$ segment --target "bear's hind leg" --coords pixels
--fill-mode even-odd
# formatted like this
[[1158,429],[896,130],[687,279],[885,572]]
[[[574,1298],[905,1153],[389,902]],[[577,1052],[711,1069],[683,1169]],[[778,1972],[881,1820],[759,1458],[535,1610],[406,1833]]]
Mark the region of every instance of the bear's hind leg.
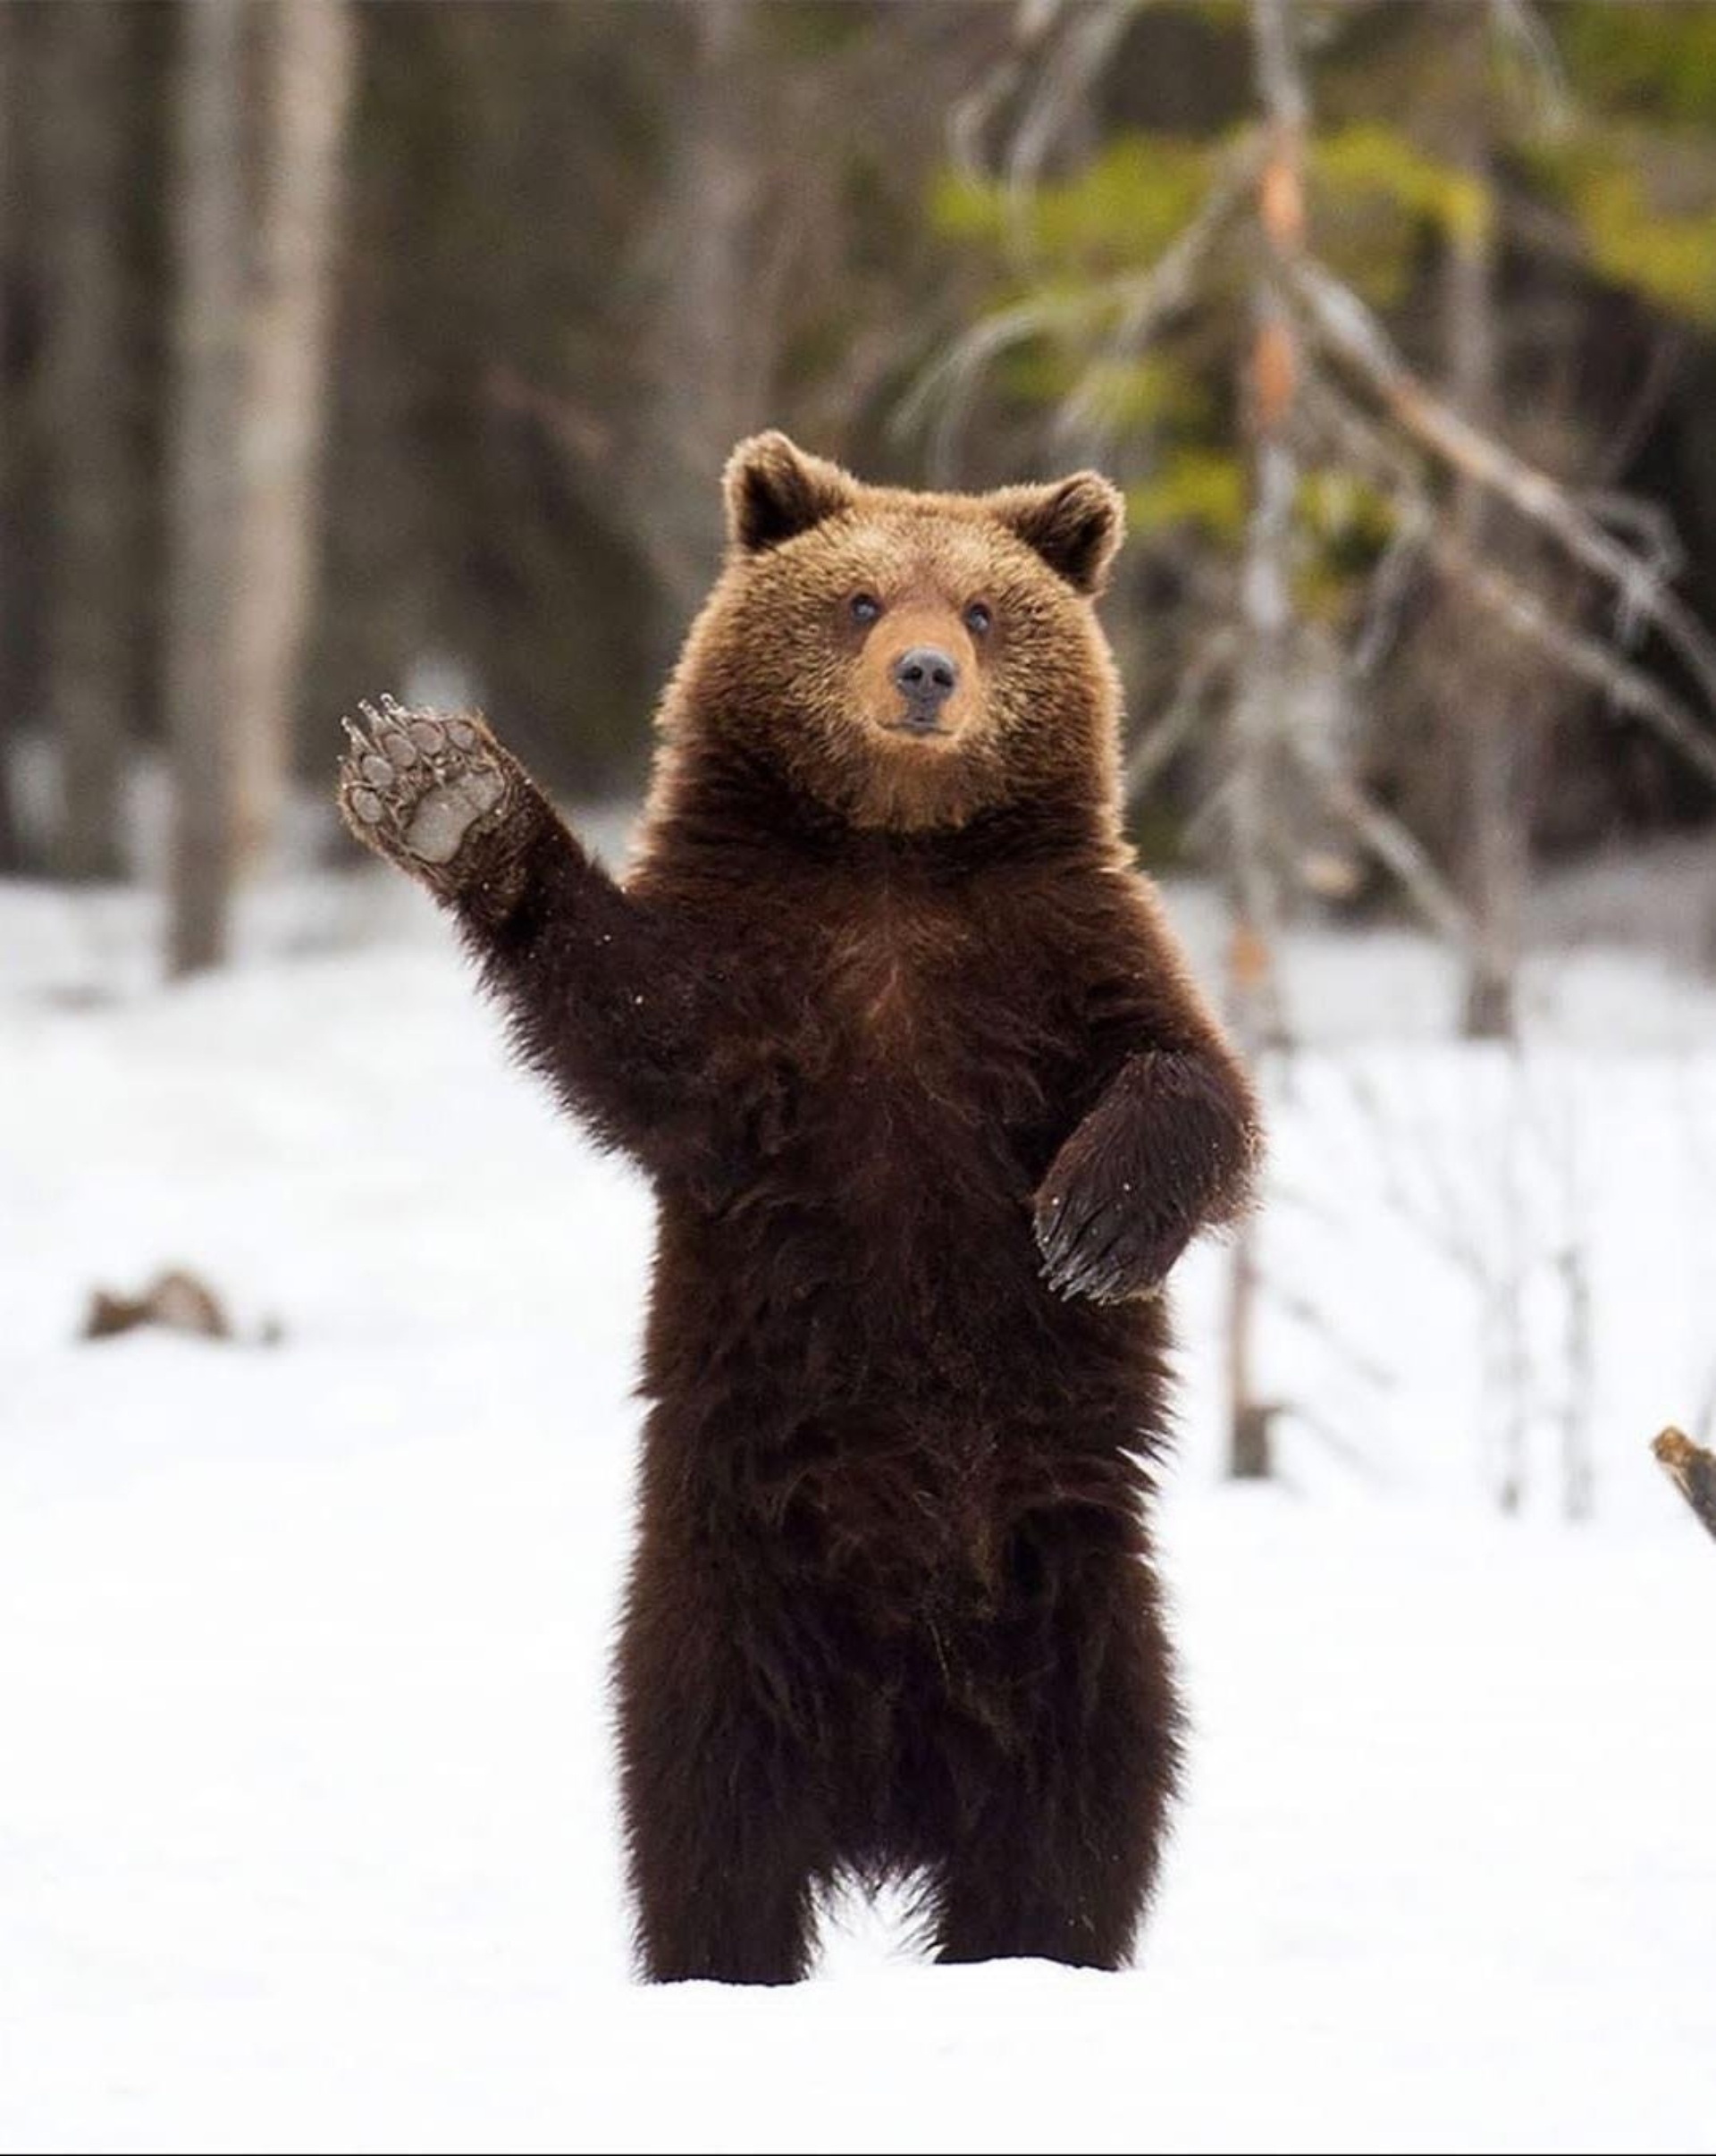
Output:
[[931,1930],[938,1962],[958,1964],[1026,1957],[1109,1971],[1127,1965],[1153,1879],[1157,1853],[1150,1838],[1128,1821],[1106,1846],[1067,1846],[1067,1831],[1057,1820],[1022,1805],[1009,1820],[987,1819],[967,1846],[936,1866]]
[[658,1714],[636,1720],[624,1733],[624,1793],[637,1944],[643,1974],[651,1983],[701,1979],[734,1983],[785,1984],[806,1975],[813,1950],[814,1895],[832,1870],[828,1835],[812,1797],[810,1763],[795,1763],[782,1746],[779,1731],[747,1725],[743,1718],[691,1733]]
[[939,1961],[955,1963],[1030,1957],[1105,1970],[1126,1966],[1156,1882],[1180,1760],[1180,1720],[1165,1638],[1151,1598],[1138,1594],[1118,1621],[1083,1633],[1074,1619],[1064,1636],[1067,1649],[1045,1680],[1022,1743],[996,1753],[978,1784],[982,1793],[933,1866],[930,1930]]

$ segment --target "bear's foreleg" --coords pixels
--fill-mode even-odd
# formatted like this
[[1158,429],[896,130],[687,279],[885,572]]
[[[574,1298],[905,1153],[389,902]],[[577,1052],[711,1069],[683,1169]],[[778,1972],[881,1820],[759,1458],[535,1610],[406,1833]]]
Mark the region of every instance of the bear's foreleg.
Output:
[[351,746],[341,767],[340,802],[347,824],[362,842],[424,884],[454,916],[527,1058],[556,1084],[570,1107],[649,1166],[673,1166],[677,1153],[695,1150],[699,1046],[710,990],[707,972],[666,923],[629,897],[583,849],[533,781],[478,715],[409,711],[385,697],[379,710],[364,705],[364,727],[347,721]]
[[1214,1057],[1155,1051],[1132,1057],[1057,1153],[1036,1196],[1035,1224],[1045,1277],[1056,1293],[1107,1301],[1157,1291],[1193,1236],[1204,1226],[1234,1217],[1245,1202],[1259,1141],[1251,1104],[1229,1066]]

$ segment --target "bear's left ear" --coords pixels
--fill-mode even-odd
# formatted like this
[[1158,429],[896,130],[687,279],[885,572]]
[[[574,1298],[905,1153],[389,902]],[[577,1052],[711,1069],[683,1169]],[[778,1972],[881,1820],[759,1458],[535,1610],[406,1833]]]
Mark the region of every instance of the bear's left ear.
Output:
[[1110,482],[1093,471],[1081,471],[1056,483],[1005,489],[988,497],[991,509],[1002,525],[1031,547],[1053,570],[1083,595],[1095,596],[1100,594],[1124,534],[1125,509],[1123,496]]
[[800,451],[784,434],[772,430],[741,442],[728,460],[723,480],[728,540],[744,552],[757,552],[771,549],[853,505],[856,484],[836,465]]

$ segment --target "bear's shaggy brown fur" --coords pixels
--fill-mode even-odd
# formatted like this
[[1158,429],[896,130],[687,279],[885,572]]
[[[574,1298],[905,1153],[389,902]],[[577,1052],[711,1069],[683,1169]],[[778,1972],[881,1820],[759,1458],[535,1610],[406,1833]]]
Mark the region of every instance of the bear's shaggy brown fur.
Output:
[[425,880],[453,913],[527,1057],[581,1119],[651,1175],[660,1220],[642,1387],[648,1400],[638,1540],[616,1672],[624,1798],[642,1961],[650,1977],[786,1982],[806,1970],[817,1892],[834,1878],[912,1877],[943,1960],[1029,1955],[1108,1967],[1126,1958],[1154,1878],[1178,1753],[1179,1714],[1141,1507],[1169,1417],[1163,1280],[1193,1234],[1242,1205],[1258,1141],[1254,1101],[1118,835],[1116,680],[1092,607],[1121,534],[1119,497],[1094,475],[975,498],[875,489],[768,434],[739,448],[728,471],[730,557],[673,677],[640,857],[623,886],[593,863],[483,722],[386,709],[356,737],[341,793],[354,831]]

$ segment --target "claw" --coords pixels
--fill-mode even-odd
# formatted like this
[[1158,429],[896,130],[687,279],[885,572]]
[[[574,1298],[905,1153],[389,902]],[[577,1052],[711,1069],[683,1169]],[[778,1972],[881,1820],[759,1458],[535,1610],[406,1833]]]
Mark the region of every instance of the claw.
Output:
[[405,720],[410,716],[409,712],[390,693],[383,693],[381,699],[381,704],[383,714],[391,719]]
[[1065,1267],[1060,1285],[1063,1294],[1100,1293],[1102,1284],[1109,1281],[1108,1264],[1125,1237],[1126,1230],[1123,1221],[1098,1249],[1083,1257],[1074,1252],[1075,1261]]
[[1064,1214],[1051,1224],[1048,1232],[1039,1239],[1039,1250],[1046,1264],[1051,1267],[1058,1267],[1067,1259],[1076,1244],[1077,1237],[1068,1233],[1066,1221]]
[[360,752],[367,750],[371,745],[367,737],[349,716],[341,714],[341,724],[354,749]]

